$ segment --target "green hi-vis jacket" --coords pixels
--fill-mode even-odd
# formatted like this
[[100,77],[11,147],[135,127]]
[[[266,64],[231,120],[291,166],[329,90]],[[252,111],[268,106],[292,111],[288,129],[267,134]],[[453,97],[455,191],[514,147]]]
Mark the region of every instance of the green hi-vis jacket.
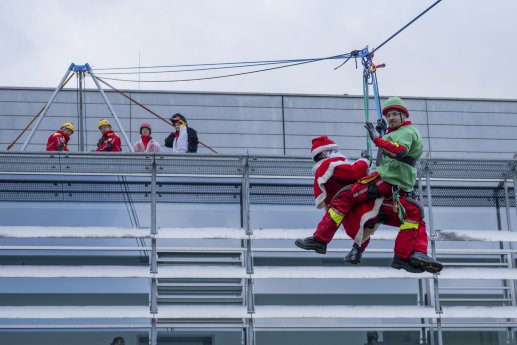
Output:
[[[390,157],[384,153],[377,167],[377,170],[383,180],[393,185],[399,186],[403,190],[407,192],[411,192],[416,182],[417,174],[417,170],[410,165]],[[423,152],[423,145],[421,136],[418,130],[410,124],[404,124],[397,129],[385,135],[382,139],[391,142],[396,145],[403,145],[407,150],[407,156],[417,160],[420,158]]]

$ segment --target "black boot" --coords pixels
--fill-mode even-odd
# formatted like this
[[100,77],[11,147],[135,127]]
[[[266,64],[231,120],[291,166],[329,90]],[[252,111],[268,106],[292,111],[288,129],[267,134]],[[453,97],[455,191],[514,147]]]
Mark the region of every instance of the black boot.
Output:
[[404,259],[400,257],[396,256],[395,255],[391,264],[391,267],[397,269],[403,269],[411,273],[423,273],[424,269],[423,268],[411,265],[408,259]]
[[317,253],[322,254],[326,254],[327,245],[324,243],[317,241],[313,236],[302,239],[297,239],[294,244],[300,248],[307,250],[313,250]]
[[363,251],[355,242],[350,252],[345,256],[344,261],[348,263],[355,264],[357,264],[361,262],[362,255]]
[[412,253],[409,259],[410,264],[421,268],[427,272],[434,273],[438,273],[443,269],[443,265],[441,263],[422,252],[416,251]]

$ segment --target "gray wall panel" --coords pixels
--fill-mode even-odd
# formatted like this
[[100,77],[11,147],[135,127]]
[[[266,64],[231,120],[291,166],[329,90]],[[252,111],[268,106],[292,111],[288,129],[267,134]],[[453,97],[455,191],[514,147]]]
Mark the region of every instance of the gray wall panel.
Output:
[[[438,139],[434,138],[431,142],[431,148],[434,153],[434,150],[446,152],[446,151],[459,152],[468,152],[499,153],[511,153],[516,151],[517,145],[517,140],[483,140],[467,138],[455,139],[457,138]],[[508,156],[505,158],[512,158]]]
[[[215,148],[219,153],[293,154],[306,156],[313,138],[320,135],[330,135],[349,156],[366,147],[365,141],[363,99],[359,96],[272,95],[246,94],[187,93],[131,91],[130,95],[158,114],[168,119],[175,112],[184,113],[189,121],[189,125],[197,130],[201,141]],[[517,149],[517,137],[514,133],[517,126],[517,101],[504,100],[434,99],[405,98],[411,113],[410,119],[420,131],[424,139],[425,150],[431,152],[432,157],[447,158],[466,158],[469,154],[479,158],[510,158]],[[48,100],[52,93],[53,89],[0,88],[0,149],[4,149],[18,134]],[[117,93],[110,90],[107,94],[123,124],[132,143],[139,138],[139,127],[142,122],[149,122],[153,127],[153,135],[161,144],[173,128]],[[30,146],[36,150],[43,150],[48,137],[63,121],[73,121],[77,126],[77,92],[71,88],[60,93],[41,125]],[[88,149],[92,150],[100,135],[96,128],[97,121],[104,117],[114,123],[100,94],[90,89],[86,93],[87,135]],[[370,99],[370,118],[373,122],[376,118],[373,99]],[[73,151],[78,140],[78,132],[71,139]],[[14,148],[19,149],[26,138],[27,132]],[[200,145],[199,152],[210,152]]]
[[323,109],[294,108],[293,108],[285,108],[284,112],[285,116],[285,121],[293,121],[310,123],[311,122],[360,122],[364,122],[364,111],[360,110]]
[[438,138],[448,138],[457,139],[461,138],[476,139],[515,139],[517,144],[517,126],[483,126],[481,132],[479,126],[471,125],[467,126],[461,125],[450,125],[446,126],[436,125],[429,125],[430,134],[433,139]]
[[[364,123],[365,119],[364,110],[351,110],[329,109],[286,108],[284,111],[286,122],[316,122],[320,123],[331,122],[348,123],[353,122]],[[423,125],[427,124],[427,116],[426,112],[416,111],[410,113],[410,119],[414,125]],[[375,111],[371,110],[369,116],[369,120],[372,122],[376,122],[377,116]]]
[[508,112],[500,113],[474,113],[452,112],[433,112],[429,114],[429,124],[446,125],[452,124],[465,125],[492,126],[517,126],[517,114],[507,113]]
[[[256,120],[267,121],[276,120],[280,121],[282,116],[281,108],[265,108],[235,107],[184,106],[167,106],[147,105],[145,106],[162,117],[168,119],[174,114],[178,112],[185,115],[189,123],[196,120]],[[132,104],[131,109],[132,114],[143,117],[154,118],[155,116],[140,107]]]
[[429,100],[428,105],[428,111],[433,112],[454,112],[477,113],[517,113],[517,104],[515,101],[497,100]]
[[[323,96],[284,96],[284,106],[287,108],[310,109],[328,109],[351,110],[363,110],[363,100],[361,97],[349,96],[337,96],[333,97]],[[373,107],[373,100],[371,104]]]
[[[285,131],[286,135],[308,135],[314,137],[322,135],[327,135],[330,137],[339,136],[362,137],[366,137],[366,130],[363,122],[357,123],[342,123],[337,122],[327,123],[321,122],[316,125],[314,123],[298,122],[285,122]],[[416,127],[424,138],[428,137],[428,127],[423,125],[416,125]]]
[[6,101],[21,102],[36,102],[47,103],[52,94],[54,90],[29,89],[12,89],[6,88],[4,89],[0,89],[0,102]]
[[221,106],[228,107],[281,107],[281,97],[277,96],[263,95],[229,94],[189,93],[175,93],[131,92],[130,96],[136,100],[144,104],[153,106],[160,105],[172,107],[179,106],[204,106],[217,107]]

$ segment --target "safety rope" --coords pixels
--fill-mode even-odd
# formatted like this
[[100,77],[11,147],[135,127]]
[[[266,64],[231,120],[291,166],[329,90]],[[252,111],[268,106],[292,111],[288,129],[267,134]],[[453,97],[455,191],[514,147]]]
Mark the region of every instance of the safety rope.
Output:
[[[378,84],[376,72],[377,68],[385,67],[385,64],[375,65],[373,62],[373,53],[369,53],[362,58],[361,62],[363,66],[363,91],[365,115],[365,122],[369,122],[369,88],[371,84],[372,86],[374,99],[377,117],[377,123],[382,123],[382,117],[380,100]],[[372,145],[370,137],[367,130],[366,132],[366,144],[368,154],[371,158],[372,154]],[[380,155],[381,151],[379,149],[377,157],[376,162],[377,164],[380,159]],[[382,128],[380,134],[381,138],[384,134],[384,131]]]
[[430,6],[413,19],[391,36],[379,45],[374,49],[372,50],[371,54],[373,54],[392,39],[409,26],[414,22],[424,15],[426,13],[440,2],[443,0],[438,0]]
[[104,79],[109,80],[121,81],[132,82],[155,83],[174,82],[181,82],[196,81],[218,79],[238,76],[252,74],[261,72],[274,70],[296,66],[315,62],[334,59],[344,58],[348,61],[352,56],[351,52],[346,54],[340,54],[328,57],[318,58],[303,60],[299,62],[291,63],[286,65],[259,69],[251,71],[229,74],[206,77],[191,78],[185,79],[161,80],[146,80],[124,79],[104,77]]
[[[119,70],[144,69],[165,68],[195,67],[210,66],[232,66],[243,67],[237,65],[247,65],[249,66],[263,64],[279,64],[300,62],[307,61],[321,60],[322,58],[298,58],[296,59],[266,60],[245,61],[233,62],[204,63],[194,64],[183,64],[167,65],[145,66],[122,67],[100,68],[93,68],[94,71]],[[340,59],[349,57],[354,51],[350,53],[340,54],[329,57],[323,59]],[[96,75],[100,74],[96,72]]]
[[[98,77],[96,77],[99,81],[112,89],[119,94],[133,102],[156,117],[165,122],[169,125],[173,126],[172,123],[167,120],[141,103],[132,98],[132,97],[117,89],[102,79]],[[198,141],[201,145],[213,152],[216,153],[218,152],[216,151],[202,142]]]
[[211,67],[195,68],[178,69],[170,70],[159,70],[143,71],[115,72],[101,72],[95,74],[98,75],[120,75],[143,74],[156,74],[169,73],[192,72],[215,70],[225,69],[240,68],[252,67],[269,65],[278,64],[284,64],[287,62],[279,61],[272,62],[265,62],[250,64],[235,65]]
[[[31,120],[29,123],[13,141],[8,145],[7,150],[10,150],[16,143],[21,137],[25,132],[33,123],[40,115],[46,107],[46,103]],[[72,73],[63,84],[60,90],[60,92],[63,88],[74,75],[73,73]]]
[[[369,89],[368,82],[367,78],[363,75],[363,98],[364,106],[365,118],[365,122],[369,122]],[[368,134],[368,131],[366,131],[366,149],[368,156],[372,156],[371,140]]]
[[[166,65],[148,66],[119,67],[103,68],[94,68],[95,71],[133,70],[138,68],[138,72],[105,72],[101,74],[125,74],[158,73],[172,73],[183,72],[202,71],[227,68],[241,68],[274,64],[281,64],[284,66],[279,66],[238,73],[207,77],[167,80],[140,80],[112,78],[105,77],[105,79],[110,80],[130,82],[159,83],[166,82],[182,82],[206,80],[224,78],[244,75],[284,68],[325,60],[336,59],[346,59],[343,63],[334,69],[338,69],[352,58],[357,58],[357,50],[354,50],[349,53],[340,54],[328,57],[318,58],[291,59],[275,60],[249,61],[211,63]],[[430,6],[409,22],[385,40],[368,54],[372,55],[413,23],[443,0],[437,0]],[[141,69],[171,68],[190,67],[201,67],[204,66],[212,66],[207,68],[194,68],[170,71],[158,71],[140,72]]]

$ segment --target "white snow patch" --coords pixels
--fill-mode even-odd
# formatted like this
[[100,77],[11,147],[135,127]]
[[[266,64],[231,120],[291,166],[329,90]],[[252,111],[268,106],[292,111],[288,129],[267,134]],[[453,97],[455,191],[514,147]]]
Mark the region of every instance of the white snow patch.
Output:
[[120,318],[124,319],[133,318],[150,318],[149,306],[0,306],[0,319],[76,319],[99,318]]
[[466,306],[456,306],[454,307],[443,307],[443,311],[442,318],[502,318],[517,318],[517,308],[512,306],[506,307],[492,307],[488,306],[486,307],[474,306],[470,307]]
[[159,278],[242,278],[247,277],[244,267],[239,266],[217,266],[213,265],[199,266],[163,266],[159,267],[158,273],[155,275]]
[[219,228],[215,227],[213,228],[159,228],[157,238],[166,239],[243,239],[246,237],[244,228]]
[[87,278],[151,278],[149,266],[134,267],[136,266],[43,266],[15,265],[7,265],[5,266],[0,266],[0,277],[3,278]]
[[256,306],[255,311],[254,318],[354,318],[412,318],[436,318],[437,315],[433,307],[407,306],[329,306],[313,305],[311,306]]
[[343,263],[343,267],[287,267],[265,266],[255,267],[253,278],[280,278],[291,279],[295,278],[304,279],[365,279],[402,278],[406,279],[427,278],[431,278],[434,276],[429,273],[422,273],[418,274],[412,273],[402,270],[397,270],[386,267],[345,267]]
[[131,238],[142,237],[140,238],[150,237],[150,229],[119,228],[115,227],[47,227],[25,226],[0,226],[0,237],[19,238]]
[[212,319],[231,318],[241,319],[250,317],[245,306],[241,305],[206,305],[202,306],[184,305],[186,306],[178,305],[160,305],[157,317],[161,318],[182,319],[191,319],[208,318]]
[[457,241],[479,241],[500,242],[498,241],[507,242],[517,242],[517,232],[509,231],[501,231],[479,230],[438,230],[438,239],[444,241],[442,240]]

